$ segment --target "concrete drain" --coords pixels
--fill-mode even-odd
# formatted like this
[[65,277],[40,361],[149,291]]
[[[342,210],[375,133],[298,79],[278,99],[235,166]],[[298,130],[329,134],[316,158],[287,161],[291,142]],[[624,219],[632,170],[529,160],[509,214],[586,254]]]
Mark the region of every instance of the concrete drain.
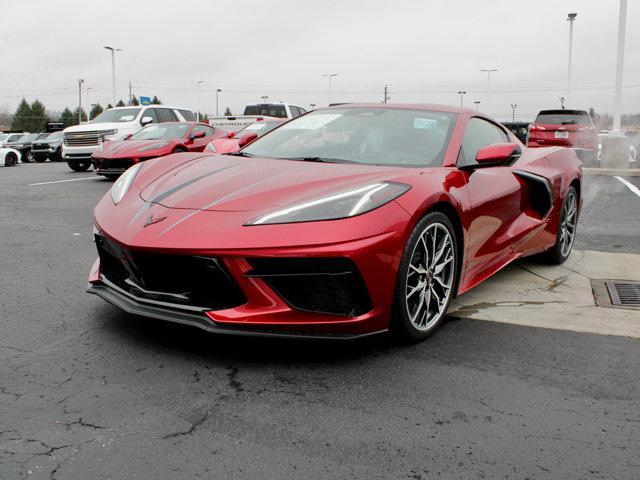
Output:
[[591,284],[594,297],[597,306],[604,307],[631,309],[640,309],[640,282],[636,281],[622,280],[613,280],[609,279],[603,280],[596,280],[592,279]]

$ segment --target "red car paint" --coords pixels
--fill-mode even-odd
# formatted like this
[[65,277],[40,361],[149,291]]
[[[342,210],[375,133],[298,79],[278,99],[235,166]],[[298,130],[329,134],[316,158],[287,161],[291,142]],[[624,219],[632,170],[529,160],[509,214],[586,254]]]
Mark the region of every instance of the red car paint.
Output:
[[217,138],[211,142],[211,147],[207,146],[206,150],[215,153],[221,154],[234,153],[240,150],[243,145],[240,144],[242,140],[248,138],[249,134],[254,132],[257,134],[257,138],[272,130],[283,123],[287,121],[287,119],[282,120],[273,120],[257,122],[249,125],[242,129],[225,137]]
[[[93,153],[92,162],[94,169],[98,175],[116,176],[121,174],[129,167],[139,162],[168,155],[177,151],[188,152],[202,152],[208,143],[218,138],[225,137],[227,132],[220,129],[215,129],[207,124],[194,122],[165,122],[160,124],[153,124],[145,128],[162,126],[183,125],[187,127],[181,138],[175,138],[164,140],[136,140],[135,138],[117,141],[107,141],[103,143],[102,149]],[[204,136],[196,138],[193,134],[196,127],[200,129],[207,128]],[[159,148],[148,149],[158,144]]]
[[[99,235],[134,252],[220,258],[247,298],[245,303],[236,307],[203,312],[197,326],[213,331],[267,334],[296,331],[308,334],[357,335],[388,330],[398,267],[408,238],[417,222],[432,209],[442,210],[459,223],[462,257],[457,294],[462,294],[518,258],[544,251],[554,246],[564,194],[571,184],[580,192],[582,168],[573,151],[560,148],[522,148],[522,154],[512,165],[488,165],[473,170],[456,167],[464,131],[470,119],[476,117],[495,123],[489,118],[473,110],[427,105],[370,104],[363,107],[436,110],[458,114],[441,166],[415,168],[334,163],[313,163],[291,160],[226,156],[174,155],[148,162],[141,168],[128,192],[116,206],[108,193],[95,208],[94,219]],[[350,259],[357,266],[371,300],[371,310],[355,316],[313,313],[293,308],[261,278],[251,276],[251,258],[284,259],[293,257],[309,259],[333,257]],[[246,222],[275,209],[378,180],[411,185],[411,189],[397,199],[367,213],[344,219],[245,227]],[[550,207],[543,216],[536,207],[531,184],[526,181],[526,175],[544,179],[550,191]],[[103,288],[100,261],[96,261],[89,276],[90,289]],[[510,142],[521,144],[510,132],[500,126]]]
[[530,125],[527,146],[534,147],[562,146],[575,149],[580,156],[590,156],[596,158],[598,143],[597,131],[587,111],[560,109],[562,110],[545,110],[540,112],[534,122]]

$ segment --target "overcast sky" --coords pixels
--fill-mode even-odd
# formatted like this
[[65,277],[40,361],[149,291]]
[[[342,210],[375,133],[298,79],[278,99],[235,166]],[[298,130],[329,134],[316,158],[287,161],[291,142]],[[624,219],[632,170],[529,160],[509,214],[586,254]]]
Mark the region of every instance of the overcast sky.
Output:
[[[510,104],[517,104],[516,115],[524,120],[531,119],[540,108],[559,107],[566,88],[569,28],[566,13],[577,11],[574,33],[573,90],[568,106],[578,108],[594,107],[602,113],[613,109],[619,0],[460,0],[370,1],[232,0],[132,1],[0,0],[0,105],[14,109],[21,97],[41,99],[49,109],[60,110],[65,106],[78,106],[77,78],[85,78],[90,102],[111,102],[111,62],[104,45],[114,45],[124,50],[116,56],[117,98],[128,99],[128,84],[131,80],[135,96],[159,95],[163,102],[196,109],[195,81],[202,80],[200,110],[215,115],[216,88],[220,88],[220,114],[227,105],[237,114],[245,104],[258,101],[263,94],[271,101],[287,101],[305,106],[329,102],[327,80],[322,73],[339,73],[334,79],[333,101],[382,101],[384,84],[390,87],[392,101],[460,104],[459,90],[466,90],[465,103],[469,107],[478,99],[482,110],[502,120],[511,116]],[[627,24],[623,111],[640,113],[640,0],[629,0]],[[492,95],[488,105],[486,75],[479,70],[487,67],[499,69],[492,76]]]

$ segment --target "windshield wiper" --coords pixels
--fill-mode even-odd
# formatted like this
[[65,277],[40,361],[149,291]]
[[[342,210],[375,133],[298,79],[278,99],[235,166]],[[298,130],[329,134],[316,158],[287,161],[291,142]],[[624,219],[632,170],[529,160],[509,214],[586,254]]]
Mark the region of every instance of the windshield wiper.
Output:
[[227,155],[237,156],[241,157],[245,157],[250,158],[254,156],[247,153],[239,151],[240,152],[228,153]]
[[337,159],[325,157],[313,156],[309,156],[307,157],[281,157],[286,160],[305,161],[310,162],[329,163],[360,163],[351,160],[341,159]]

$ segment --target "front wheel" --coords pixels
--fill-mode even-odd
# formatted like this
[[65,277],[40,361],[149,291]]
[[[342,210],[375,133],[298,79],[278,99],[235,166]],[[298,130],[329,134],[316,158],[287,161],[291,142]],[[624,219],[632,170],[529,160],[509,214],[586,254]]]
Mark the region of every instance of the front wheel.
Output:
[[574,243],[578,219],[578,196],[574,187],[569,187],[565,196],[562,207],[556,238],[556,242],[553,247],[544,254],[543,258],[550,263],[555,264],[562,264],[567,260],[571,252]]
[[16,153],[10,151],[6,154],[5,159],[5,166],[10,167],[8,166],[13,166],[17,165],[18,161],[18,157]]
[[391,327],[393,331],[408,340],[415,341],[427,338],[443,320],[457,285],[458,275],[457,241],[452,223],[447,216],[439,212],[433,212],[422,218],[412,232],[405,247],[398,272],[395,292],[393,317]]
[[88,169],[91,165],[90,161],[88,160],[68,160],[67,162],[69,167],[73,170],[78,172],[82,172],[88,170]]

